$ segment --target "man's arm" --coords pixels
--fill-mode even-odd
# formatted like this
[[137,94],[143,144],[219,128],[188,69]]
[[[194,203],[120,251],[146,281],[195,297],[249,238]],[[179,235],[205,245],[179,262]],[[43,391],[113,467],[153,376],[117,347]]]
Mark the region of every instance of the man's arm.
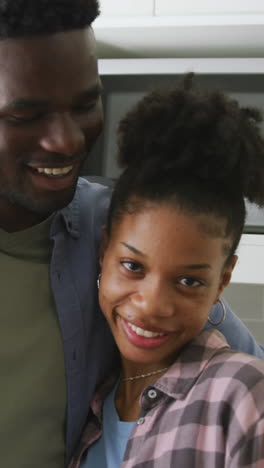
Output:
[[[226,302],[221,299],[224,303],[226,307],[226,317],[223,323],[216,327],[212,326],[208,321],[205,327],[206,329],[211,328],[217,328],[225,337],[228,343],[232,349],[241,351],[255,356],[261,359],[264,359],[264,347],[258,344],[253,336],[247,328],[243,323],[232,311]],[[218,302],[213,308],[210,314],[211,320],[217,322],[222,315],[221,305]]]

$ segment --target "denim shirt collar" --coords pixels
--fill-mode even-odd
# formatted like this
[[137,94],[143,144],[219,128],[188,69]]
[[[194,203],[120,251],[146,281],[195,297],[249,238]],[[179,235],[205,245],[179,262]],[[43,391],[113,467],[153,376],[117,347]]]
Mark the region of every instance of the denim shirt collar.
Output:
[[64,229],[75,239],[78,239],[80,236],[80,193],[79,188],[77,183],[76,191],[73,200],[66,207],[59,211],[55,215],[51,226],[50,237],[54,238],[58,232]]

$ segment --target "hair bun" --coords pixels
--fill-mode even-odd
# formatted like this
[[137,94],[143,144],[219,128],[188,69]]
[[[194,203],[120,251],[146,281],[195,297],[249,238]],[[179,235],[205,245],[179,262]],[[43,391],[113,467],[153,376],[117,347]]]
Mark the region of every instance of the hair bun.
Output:
[[262,120],[260,111],[253,108],[241,108],[237,101],[226,96],[219,90],[206,91],[193,88],[193,74],[188,74],[181,84],[171,89],[164,89],[156,90],[144,97],[124,118],[120,123],[118,131],[118,161],[122,167],[137,166],[142,168],[147,166],[152,173],[164,174],[169,171],[179,172],[210,182],[216,181],[226,187],[232,186],[234,190],[238,190],[251,201],[262,204],[264,200],[264,142],[260,132],[259,124]]

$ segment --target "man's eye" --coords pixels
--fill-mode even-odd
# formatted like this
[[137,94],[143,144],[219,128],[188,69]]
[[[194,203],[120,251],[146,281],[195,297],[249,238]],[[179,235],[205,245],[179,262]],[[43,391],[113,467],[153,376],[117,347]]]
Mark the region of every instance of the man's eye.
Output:
[[76,106],[73,108],[73,112],[78,113],[84,113],[92,111],[96,106],[97,105],[97,101],[93,101],[93,102]]
[[19,124],[34,122],[40,119],[43,115],[43,114],[38,113],[40,114],[36,114],[29,116],[24,116],[8,115],[7,118],[10,122]]
[[179,280],[179,282],[180,284],[186,287],[197,287],[202,285],[202,282],[194,278],[190,277],[184,277]]
[[138,273],[142,271],[141,265],[136,262],[128,261],[123,261],[121,262],[125,269],[129,271],[129,272],[133,272]]

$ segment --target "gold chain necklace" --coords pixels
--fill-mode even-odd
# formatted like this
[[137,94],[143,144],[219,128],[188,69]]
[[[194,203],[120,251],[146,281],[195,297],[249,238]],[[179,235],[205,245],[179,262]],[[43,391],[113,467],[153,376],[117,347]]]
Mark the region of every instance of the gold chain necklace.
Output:
[[137,380],[137,379],[144,378],[160,373],[167,370],[170,367],[167,367],[160,369],[156,371],[151,372],[146,374],[138,375],[133,377],[129,377],[121,379],[121,382]]

